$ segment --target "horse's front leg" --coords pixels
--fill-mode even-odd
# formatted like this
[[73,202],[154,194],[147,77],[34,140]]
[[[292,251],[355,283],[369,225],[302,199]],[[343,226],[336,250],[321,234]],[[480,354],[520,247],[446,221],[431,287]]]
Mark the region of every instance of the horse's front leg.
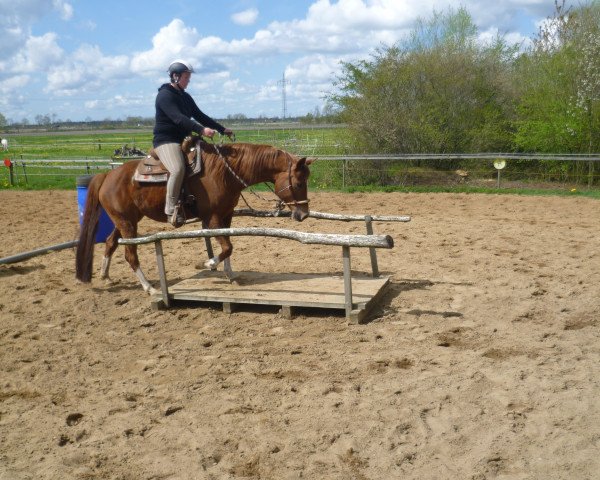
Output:
[[[224,262],[224,273],[231,282],[234,278],[234,274],[231,266],[231,262],[230,258],[233,251],[233,247],[229,237],[216,237],[217,240],[221,248],[220,254],[211,258],[204,263],[205,267],[215,270],[219,263]],[[216,217],[212,217],[208,225],[209,228],[230,228],[232,219],[232,214],[224,218],[222,222]]]
[[232,253],[233,249],[231,242],[228,237],[218,236],[216,238],[221,248],[221,252],[217,255],[211,258],[204,263],[205,267],[209,268],[214,270],[220,263],[226,261],[224,266],[227,271],[231,272],[231,268],[230,263],[228,260]]

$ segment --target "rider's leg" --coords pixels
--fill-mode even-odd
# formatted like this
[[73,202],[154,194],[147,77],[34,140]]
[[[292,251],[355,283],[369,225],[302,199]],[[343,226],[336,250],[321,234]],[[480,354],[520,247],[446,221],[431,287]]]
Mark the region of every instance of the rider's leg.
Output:
[[179,199],[185,171],[184,160],[180,145],[176,143],[169,143],[158,146],[155,150],[164,166],[169,170],[170,174],[167,184],[166,193],[165,213],[170,217],[173,213],[176,205]]

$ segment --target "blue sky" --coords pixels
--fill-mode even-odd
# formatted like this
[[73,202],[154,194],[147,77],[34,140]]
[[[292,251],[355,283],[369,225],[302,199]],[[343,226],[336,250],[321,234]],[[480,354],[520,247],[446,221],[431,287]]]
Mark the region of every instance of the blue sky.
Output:
[[223,0],[218,2],[201,0],[146,0],[142,2],[125,0],[0,0],[0,113],[16,123],[26,118],[34,124],[36,115],[48,115],[55,120],[123,119],[129,116],[151,117],[154,113],[154,99],[158,86],[168,80],[165,70],[172,59],[187,59],[196,70],[188,89],[204,112],[216,118],[240,113],[249,117],[282,115],[282,92],[279,83],[284,73],[289,81],[286,90],[288,116],[303,115],[323,106],[325,93],[331,91],[341,62],[368,58],[376,48],[400,41],[415,25],[416,20],[430,18],[433,12],[464,6],[475,20],[482,39],[499,32],[512,42],[526,41],[534,35],[540,23],[554,11],[553,0],[498,0],[490,3],[479,0],[303,0]]

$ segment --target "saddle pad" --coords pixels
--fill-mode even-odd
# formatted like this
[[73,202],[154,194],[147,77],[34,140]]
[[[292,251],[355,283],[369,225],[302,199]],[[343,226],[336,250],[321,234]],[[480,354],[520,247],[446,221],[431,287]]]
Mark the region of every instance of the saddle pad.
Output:
[[154,174],[148,175],[139,173],[137,169],[134,173],[133,180],[142,183],[160,183],[168,181],[168,173],[158,174]]

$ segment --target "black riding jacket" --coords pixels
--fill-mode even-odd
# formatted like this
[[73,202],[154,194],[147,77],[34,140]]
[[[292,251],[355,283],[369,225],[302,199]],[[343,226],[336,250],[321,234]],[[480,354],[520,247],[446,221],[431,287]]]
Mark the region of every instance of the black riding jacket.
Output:
[[216,130],[223,135],[225,128],[200,110],[191,96],[184,91],[175,88],[167,82],[159,88],[155,103],[156,108],[153,144],[155,148],[166,143],[181,143],[192,131],[202,135],[203,128],[207,127]]

